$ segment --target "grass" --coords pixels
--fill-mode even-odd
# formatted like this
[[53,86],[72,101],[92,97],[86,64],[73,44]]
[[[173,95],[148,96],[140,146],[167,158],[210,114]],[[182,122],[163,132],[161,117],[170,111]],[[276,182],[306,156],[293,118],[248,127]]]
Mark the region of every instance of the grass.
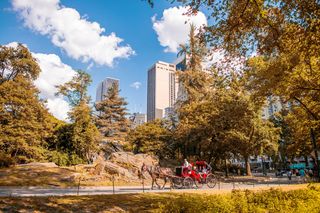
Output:
[[[112,186],[112,182],[109,178],[105,176],[101,176],[95,179],[95,177],[85,172],[81,169],[74,167],[44,167],[22,166],[16,166],[8,168],[0,168],[0,186],[35,186],[48,187],[52,186],[61,187],[77,186],[78,184],[79,177],[85,177],[81,182],[81,186]],[[136,181],[131,182],[120,179],[115,180],[115,186],[121,186],[125,185],[128,186],[141,185],[141,183]],[[72,176],[76,176],[76,178],[67,178]]]
[[88,196],[78,196],[56,197],[39,197],[17,198],[6,198],[0,199],[0,211],[9,212],[113,212],[111,211],[118,212],[124,211],[135,212],[151,212],[157,209],[157,203],[161,202],[171,197],[175,197],[178,195],[162,194],[129,194],[125,195],[110,195]]
[[7,197],[0,199],[0,212],[95,212],[191,212],[280,212],[306,212],[310,213],[315,212],[319,212],[320,206],[320,188],[317,186],[312,186],[306,187],[304,184],[304,189],[288,188],[284,190],[272,189],[261,191],[234,191],[231,193],[218,194],[196,193],[155,193],[133,194],[104,195],[86,196],[45,197]]
[[56,167],[58,168],[36,167],[20,167],[16,167],[4,168],[0,169],[0,186],[57,186],[64,187],[69,186],[73,186],[77,183],[70,181],[64,180],[65,177],[71,176],[75,172],[67,168],[62,168]]

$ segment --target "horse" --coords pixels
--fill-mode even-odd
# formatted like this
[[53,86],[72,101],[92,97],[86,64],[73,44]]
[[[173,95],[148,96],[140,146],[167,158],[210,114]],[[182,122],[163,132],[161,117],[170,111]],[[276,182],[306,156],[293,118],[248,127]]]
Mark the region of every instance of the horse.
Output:
[[[159,189],[163,189],[170,178],[171,175],[172,177],[172,170],[169,168],[163,168],[159,166],[149,166],[144,163],[143,163],[139,172],[139,176],[142,178],[144,178],[144,172],[148,172],[152,179],[152,184],[151,189],[155,188],[154,187],[154,182],[158,187]],[[157,183],[157,179],[163,179],[164,181],[164,183],[162,187]]]

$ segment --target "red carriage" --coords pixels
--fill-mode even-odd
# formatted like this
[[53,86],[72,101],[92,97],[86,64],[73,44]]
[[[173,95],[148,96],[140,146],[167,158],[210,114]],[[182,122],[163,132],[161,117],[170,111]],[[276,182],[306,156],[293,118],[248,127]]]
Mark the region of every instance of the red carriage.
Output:
[[176,173],[172,180],[173,189],[174,188],[191,188],[195,187],[200,188],[205,184],[210,188],[216,187],[215,186],[217,182],[216,177],[212,174],[211,170],[212,170],[210,165],[204,161],[196,161],[195,165],[191,164],[190,166],[186,167],[180,166],[182,167],[176,167]]

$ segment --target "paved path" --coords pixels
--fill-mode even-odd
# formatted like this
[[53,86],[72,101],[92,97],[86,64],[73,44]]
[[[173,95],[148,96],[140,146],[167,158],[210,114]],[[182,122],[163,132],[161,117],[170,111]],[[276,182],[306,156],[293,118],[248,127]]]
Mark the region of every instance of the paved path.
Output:
[[137,186],[127,186],[115,187],[114,192],[112,187],[80,187],[79,192],[77,187],[63,188],[51,188],[29,187],[0,187],[0,197],[7,196],[12,196],[16,197],[23,196],[21,197],[30,196],[54,196],[81,195],[91,195],[116,194],[128,194],[132,193],[155,192],[168,192],[173,191],[177,192],[181,191],[186,192],[194,191],[203,189],[210,193],[211,192],[219,192],[220,190],[226,192],[231,191],[234,189],[265,189],[273,187],[286,186],[290,184],[278,183],[269,183],[271,184],[263,183],[258,184],[238,183],[221,183],[216,185],[216,188],[210,189],[206,186],[200,189],[176,189],[172,190],[168,187],[162,190],[150,190],[150,186],[146,186],[145,188]]

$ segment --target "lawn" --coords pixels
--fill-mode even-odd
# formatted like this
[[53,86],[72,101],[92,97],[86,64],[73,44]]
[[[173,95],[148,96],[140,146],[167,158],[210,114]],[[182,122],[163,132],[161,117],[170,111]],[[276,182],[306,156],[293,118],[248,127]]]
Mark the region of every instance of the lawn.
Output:
[[51,197],[29,197],[19,198],[8,197],[0,199],[0,211],[7,212],[88,212],[191,212],[266,212],[309,212],[307,213],[319,212],[320,208],[320,187],[311,185],[303,189],[285,190],[273,189],[261,191],[234,191],[230,193],[218,194],[194,193],[152,193],[117,195],[79,196]]
[[[52,186],[56,187],[60,187],[77,186],[79,182],[79,178],[81,177],[81,186],[112,186],[112,182],[109,178],[104,175],[99,176],[95,176],[83,171],[83,169],[74,167],[42,167],[20,166],[16,166],[8,168],[0,168],[0,186],[37,186],[48,187]],[[126,181],[122,179],[115,179],[115,186],[120,186],[141,185],[140,181]],[[150,182],[146,181],[146,185]]]

